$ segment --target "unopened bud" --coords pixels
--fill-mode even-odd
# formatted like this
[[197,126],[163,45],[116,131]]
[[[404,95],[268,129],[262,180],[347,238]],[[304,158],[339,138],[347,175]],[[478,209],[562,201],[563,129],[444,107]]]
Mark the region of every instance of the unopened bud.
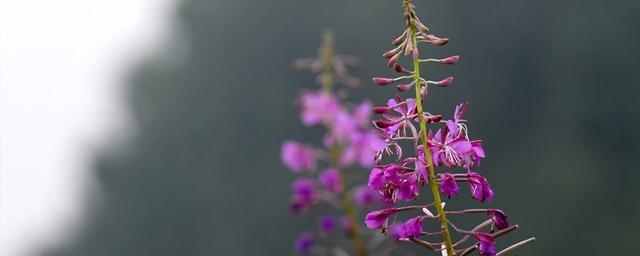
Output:
[[394,82],[394,79],[390,78],[374,77],[372,80],[375,84],[383,86],[386,85],[388,85]]
[[458,62],[459,58],[460,58],[459,55],[455,55],[453,56],[452,56],[442,59],[439,60],[440,63],[443,64],[449,65]]
[[425,37],[425,41],[432,44],[437,46],[441,46],[447,44],[449,39],[447,38],[442,38],[432,35],[426,35]]
[[414,48],[412,52],[412,58],[414,59],[418,59],[419,57],[419,51],[417,46],[415,47]]
[[425,117],[425,118],[428,123],[439,122],[442,120],[442,115],[432,115]]
[[403,73],[405,74],[410,73],[409,70],[406,69],[401,66],[400,64],[396,63],[395,62],[394,68],[397,73]]
[[399,59],[400,53],[397,53],[397,54],[390,58],[387,64],[388,67],[390,68],[394,66],[396,64],[398,59]]
[[407,91],[413,87],[413,83],[409,83],[411,84],[401,84],[396,86],[396,88],[400,91]]
[[373,107],[373,109],[372,109],[374,113],[379,114],[383,114],[387,112],[388,112],[389,108],[387,107]]
[[430,211],[426,208],[422,208],[422,210],[425,214],[426,215],[429,217],[433,218],[435,217],[431,211]]
[[375,126],[379,128],[387,128],[394,125],[394,123],[382,120],[375,120],[374,123]]
[[383,54],[383,57],[387,58],[391,58],[397,51],[396,49],[392,49],[388,51]]
[[435,82],[435,84],[441,87],[446,87],[452,84],[454,80],[455,79],[451,76],[448,77],[442,80]]
[[406,32],[405,30],[405,33],[404,33],[392,41],[392,44],[397,46],[398,45],[402,44],[406,37],[405,38]]

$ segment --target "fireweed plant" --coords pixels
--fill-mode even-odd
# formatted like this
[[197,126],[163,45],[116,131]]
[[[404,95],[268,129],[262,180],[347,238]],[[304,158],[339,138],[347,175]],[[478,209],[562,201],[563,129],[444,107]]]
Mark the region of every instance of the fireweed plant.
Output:
[[363,229],[361,219],[365,213],[382,205],[382,196],[365,184],[348,183],[357,174],[354,167],[360,167],[361,180],[366,181],[366,171],[373,166],[375,153],[385,147],[384,141],[376,134],[371,124],[372,105],[368,100],[354,106],[342,100],[346,97],[345,89],[334,92],[334,82],[353,87],[359,85],[359,80],[347,74],[347,67],[355,65],[357,61],[354,57],[334,54],[334,40],[332,34],[328,32],[324,34],[318,57],[296,60],[293,67],[309,70],[317,76],[316,80],[322,87],[321,91],[304,91],[297,101],[302,123],[306,126],[320,125],[326,127],[326,133],[322,139],[322,147],[316,147],[290,140],[283,141],[281,151],[281,157],[284,164],[291,171],[302,177],[293,182],[290,209],[295,215],[331,207],[336,208],[339,214],[321,216],[317,221],[318,227],[316,231],[302,233],[295,242],[295,249],[302,254],[329,255],[366,255],[366,251],[380,250],[378,254],[390,252],[397,243],[372,230]]
[[[412,0],[403,0],[405,31],[391,43],[396,47],[382,54],[388,59],[388,66],[400,75],[394,78],[376,77],[372,81],[379,86],[394,85],[400,91],[414,90],[415,98],[392,97],[385,106],[374,107],[373,111],[383,117],[374,122],[385,145],[375,156],[375,163],[368,180],[369,187],[380,192],[388,208],[369,212],[365,218],[365,225],[371,229],[379,229],[384,233],[389,232],[400,241],[410,242],[445,255],[467,255],[478,249],[480,255],[504,255],[535,240],[533,237],[510,246],[496,253],[496,239],[516,229],[518,225],[509,225],[506,215],[501,209],[480,209],[446,210],[441,194],[450,199],[460,196],[460,185],[467,183],[472,198],[480,202],[490,202],[495,194],[486,178],[476,171],[485,154],[481,140],[471,139],[464,115],[467,110],[467,104],[463,103],[456,106],[451,119],[444,119],[442,115],[434,114],[424,111],[425,97],[432,86],[445,87],[450,86],[454,79],[450,76],[438,81],[426,80],[421,73],[421,64],[436,64],[451,65],[459,60],[459,55],[438,59],[421,57],[418,47],[421,43],[437,46],[445,45],[449,39],[433,35],[417,16]],[[471,229],[465,229],[454,224],[450,216],[486,215],[486,220]],[[433,201],[427,204],[402,206],[403,201],[415,202],[419,198],[421,187],[429,187]],[[399,63],[401,57],[409,57],[413,67],[409,70]],[[435,222],[439,229],[424,231],[422,226],[428,222]],[[416,155],[405,157],[403,148],[410,148]],[[400,212],[413,216],[402,222]],[[427,125],[439,127],[435,128],[427,129]],[[438,242],[432,242],[439,237]],[[453,208],[448,204],[447,209]]]

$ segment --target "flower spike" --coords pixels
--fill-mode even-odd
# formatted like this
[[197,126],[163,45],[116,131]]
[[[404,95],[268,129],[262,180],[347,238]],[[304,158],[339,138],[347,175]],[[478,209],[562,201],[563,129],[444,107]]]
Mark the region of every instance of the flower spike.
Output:
[[[421,59],[419,47],[424,44],[439,46],[446,45],[450,39],[433,35],[417,16],[415,7],[411,0],[403,0],[405,29],[399,37],[393,40],[394,48],[386,52],[382,55],[390,60],[386,64],[396,72],[407,76],[392,78],[375,77],[372,82],[379,85],[390,85],[400,80],[408,79],[412,81],[394,85],[401,92],[408,92],[413,88],[415,92],[414,98],[391,97],[385,106],[375,107],[373,112],[383,117],[374,121],[375,127],[379,129],[378,135],[385,143],[376,154],[376,165],[371,169],[368,184],[371,189],[379,192],[387,205],[386,209],[370,212],[365,219],[366,227],[374,229],[380,229],[383,233],[390,228],[392,237],[401,241],[411,242],[447,256],[466,255],[476,250],[482,255],[492,256],[502,254],[532,241],[528,239],[496,254],[496,238],[513,231],[519,226],[509,224],[505,213],[498,209],[486,209],[444,210],[443,194],[452,201],[461,193],[459,183],[467,183],[472,198],[480,202],[489,202],[496,196],[487,179],[476,170],[481,161],[486,156],[481,140],[470,139],[467,120],[463,117],[468,108],[466,103],[457,105],[451,119],[444,119],[443,115],[428,113],[423,110],[424,99],[430,86],[447,87],[453,84],[454,78],[450,76],[438,81],[427,80],[421,76],[420,64],[429,62],[449,65],[459,62],[460,56],[456,55],[440,59],[429,58]],[[459,229],[447,216],[451,214],[461,215],[483,213],[489,218],[471,230]],[[431,192],[433,211],[422,205],[396,206],[402,201],[413,201],[419,199],[423,187]],[[419,209],[423,211],[404,221],[400,220],[401,216],[394,216],[392,224],[389,220],[392,215],[404,210],[411,211]],[[439,230],[423,231],[423,222],[438,221]],[[398,63],[401,57],[410,59],[414,65],[412,69],[405,68]],[[415,151],[415,155],[387,157],[393,155],[392,148],[397,152]],[[421,238],[425,236],[442,237],[440,242],[427,242]],[[462,247],[466,239],[475,239],[476,243],[470,246]],[[463,237],[454,243],[452,235],[454,231]],[[401,141],[408,141],[413,143],[400,144]]]

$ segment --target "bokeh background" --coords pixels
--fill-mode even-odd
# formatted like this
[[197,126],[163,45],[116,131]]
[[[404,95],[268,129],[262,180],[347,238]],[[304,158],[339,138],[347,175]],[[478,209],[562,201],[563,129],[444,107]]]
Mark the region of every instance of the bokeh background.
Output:
[[[125,21],[139,25],[131,34],[154,32],[154,40],[127,41],[129,37],[96,42],[90,40],[77,42],[78,46],[118,41],[129,61],[123,62],[111,78],[92,78],[97,84],[112,79],[121,89],[103,96],[120,114],[97,118],[90,113],[72,116],[78,119],[117,124],[75,156],[84,159],[68,179],[74,185],[73,196],[47,198],[50,194],[38,194],[35,199],[75,210],[62,222],[49,216],[48,221],[58,223],[56,231],[44,236],[22,236],[29,249],[18,250],[24,255],[52,256],[123,255],[293,255],[292,240],[314,222],[288,214],[289,184],[295,177],[280,164],[279,151],[281,141],[287,138],[316,142],[321,131],[302,127],[292,102],[302,88],[316,88],[311,75],[291,70],[291,60],[315,55],[322,31],[330,28],[336,35],[338,51],[359,57],[362,64],[351,73],[364,80],[363,86],[351,93],[354,100],[369,98],[379,104],[395,91],[368,83],[370,76],[389,74],[380,55],[403,28],[400,0],[330,0],[318,1],[184,0],[167,3],[140,1],[138,10],[145,10],[159,20],[148,22],[134,18]],[[436,34],[452,38],[447,47],[423,50],[437,58],[458,52],[462,58],[457,66],[427,70],[433,78],[453,74],[457,82],[448,89],[432,90],[427,108],[434,112],[450,113],[457,102],[470,101],[469,117],[472,136],[484,139],[488,156],[480,170],[491,182],[497,196],[491,206],[505,209],[521,227],[514,239],[534,234],[539,240],[516,255],[632,255],[638,251],[633,244],[640,226],[639,181],[640,107],[639,36],[640,2],[580,0],[550,1],[455,1],[415,0],[420,17]],[[10,192],[7,187],[31,187],[48,181],[29,168],[15,169],[15,145],[33,149],[48,144],[46,135],[40,140],[22,140],[2,145],[2,246],[7,253],[10,238],[22,230],[19,222],[28,223],[13,206],[20,207],[23,194]],[[33,94],[18,90],[21,80],[3,80],[2,141],[45,133],[52,124],[25,124],[10,131],[11,107],[21,107],[21,114],[57,116],[45,104],[9,105]],[[78,3],[68,14],[69,21],[50,26],[48,31],[62,31],[104,12],[110,13],[100,20],[121,20],[130,4],[125,1],[114,10]],[[89,89],[65,87],[64,78],[83,74],[68,71],[64,76],[47,78],[48,96],[63,102],[76,91]],[[36,65],[27,76],[46,76],[49,69],[64,64],[66,56],[47,55],[45,65]],[[19,159],[24,162],[37,162],[48,157],[47,153],[35,153]],[[15,76],[3,52],[2,77]],[[47,26],[48,15],[31,15],[34,24]],[[98,34],[107,27],[84,27],[79,33]],[[158,49],[140,55],[138,51],[156,45]],[[103,64],[99,61],[76,64],[80,67]],[[52,34],[70,40],[84,36]],[[17,172],[30,178],[9,180]],[[115,54],[113,49],[104,46],[103,55]],[[0,41],[12,40],[5,29]],[[40,64],[37,51],[29,61]],[[5,2],[2,15],[12,11]],[[42,10],[37,4],[24,9]],[[146,17],[145,11],[131,17]],[[41,212],[34,217],[50,215]]]

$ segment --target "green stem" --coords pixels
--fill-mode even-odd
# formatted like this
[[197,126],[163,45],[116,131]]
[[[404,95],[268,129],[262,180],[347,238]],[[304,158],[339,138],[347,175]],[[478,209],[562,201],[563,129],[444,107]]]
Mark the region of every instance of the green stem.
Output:
[[323,39],[322,46],[320,52],[320,56],[323,66],[323,71],[321,75],[322,77],[322,86],[323,90],[327,93],[332,93],[333,83],[333,66],[334,50],[335,40],[332,32],[326,31],[323,35]]
[[[345,175],[339,167],[339,157],[341,153],[341,148],[338,146],[334,146],[330,151],[330,165],[338,171],[340,178],[342,182],[343,190],[341,197],[342,203],[341,207],[352,226],[352,236],[353,246],[357,256],[366,256],[366,249],[360,230],[356,213],[347,190],[348,186],[348,182]],[[322,81],[322,87],[325,93],[332,94],[334,80],[333,75],[334,40],[332,32],[325,32],[323,36],[323,43],[321,49],[321,56],[323,64]]]
[[[428,170],[428,180],[433,196],[435,205],[439,218],[445,246],[446,246],[447,256],[455,256],[455,250],[453,249],[451,237],[448,226],[446,215],[443,209],[439,190],[435,176],[435,171],[429,147],[428,148],[426,123],[423,116],[423,104],[421,90],[423,85],[420,81],[420,62],[417,56],[413,60],[415,87],[417,114],[419,119],[421,140]],[[414,24],[410,24],[411,39],[414,47],[417,47],[416,32],[416,28]]]

